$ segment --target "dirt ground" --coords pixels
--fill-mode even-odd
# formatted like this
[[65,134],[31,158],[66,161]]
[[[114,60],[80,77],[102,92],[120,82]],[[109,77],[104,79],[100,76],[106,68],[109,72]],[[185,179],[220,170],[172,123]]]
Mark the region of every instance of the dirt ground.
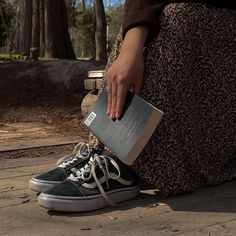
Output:
[[83,117],[81,114],[80,106],[69,106],[63,105],[65,106],[41,106],[29,107],[25,106],[13,107],[0,108],[0,126],[4,126],[4,124],[14,123],[31,122],[40,122],[44,124],[53,125],[56,127],[55,132],[62,133],[65,135],[78,135],[82,137],[86,138],[88,133],[86,130],[81,124]]
[[[7,142],[13,145],[17,141],[46,139],[48,138],[51,143],[56,144],[52,140],[53,138],[72,137],[79,137],[84,140],[88,138],[88,133],[86,129],[82,127],[81,122],[83,118],[81,114],[81,103],[83,98],[89,91],[85,90],[83,81],[86,79],[90,70],[101,70],[105,66],[94,61],[86,61],[80,60],[76,61],[64,60],[49,60],[51,61],[28,62],[0,63],[0,69],[1,73],[0,80],[0,146]],[[33,149],[13,151],[4,154],[0,153],[0,156],[20,156],[24,154],[30,156],[27,153],[33,152]],[[42,155],[44,148],[47,155],[48,149],[60,153],[60,151],[65,149],[56,145],[50,147],[46,146],[45,148],[40,147],[38,150]],[[69,144],[67,139],[66,146],[75,146]],[[26,127],[30,126],[31,131]]]
[[[16,108],[12,107],[0,109],[0,144],[5,142],[11,143],[21,139],[26,140],[34,139],[36,140],[40,138],[42,139],[62,137],[79,137],[86,141],[88,135],[88,131],[80,124],[83,118],[81,114],[80,107],[51,107],[39,106],[32,108],[22,106]],[[72,143],[71,145],[62,145],[58,146],[56,145],[30,149],[24,150],[17,150],[8,152],[0,153],[0,158],[5,156],[11,158],[22,156],[30,157],[36,155],[36,156],[43,155],[50,153],[56,153],[59,155],[66,150],[70,152],[76,144]],[[31,125],[32,132],[25,133],[29,130],[25,130],[23,137],[17,136],[17,132],[22,132],[27,124]],[[10,133],[13,137],[11,139],[7,136],[4,141],[4,136]],[[44,130],[36,130],[37,126],[41,127],[45,126]],[[36,124],[36,127],[32,128],[32,124]]]

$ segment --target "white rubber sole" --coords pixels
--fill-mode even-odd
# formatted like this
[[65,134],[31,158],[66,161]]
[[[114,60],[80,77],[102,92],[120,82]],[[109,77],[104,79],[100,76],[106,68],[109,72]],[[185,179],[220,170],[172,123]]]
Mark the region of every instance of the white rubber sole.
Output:
[[[43,193],[41,193],[38,197],[38,203],[40,206],[51,210],[67,212],[85,212],[92,211],[108,206],[108,204],[101,194],[87,197],[72,197],[56,196]],[[108,192],[107,193],[108,197],[112,200],[113,203],[116,203],[126,201],[134,198],[137,197],[140,191],[140,187],[139,186],[135,186],[135,187],[124,188],[115,190]]]
[[29,182],[29,188],[34,191],[39,192],[44,192],[50,189],[60,183],[62,182],[58,181],[49,181],[37,180],[39,179],[32,178]]

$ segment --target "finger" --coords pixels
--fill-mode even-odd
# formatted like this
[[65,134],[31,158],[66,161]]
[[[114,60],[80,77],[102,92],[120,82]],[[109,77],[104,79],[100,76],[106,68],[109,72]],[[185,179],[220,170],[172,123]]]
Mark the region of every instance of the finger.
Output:
[[117,92],[117,96],[116,111],[115,118],[119,119],[122,114],[123,109],[125,101],[127,94],[128,89],[124,84],[120,84],[118,87]]
[[107,113],[110,117],[111,111],[112,97],[112,84],[109,79],[108,81],[107,79],[107,83],[108,97],[108,102],[107,109]]
[[112,90],[111,101],[112,99],[111,104],[111,109],[110,118],[113,119],[115,118],[116,109],[117,97],[117,85],[115,81],[113,81],[112,84]]

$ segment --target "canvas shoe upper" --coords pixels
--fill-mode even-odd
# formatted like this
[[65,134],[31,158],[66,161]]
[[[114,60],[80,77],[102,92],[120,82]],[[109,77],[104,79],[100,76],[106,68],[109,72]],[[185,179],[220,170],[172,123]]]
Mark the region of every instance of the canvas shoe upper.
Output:
[[130,169],[128,173],[121,173],[120,169],[116,161],[109,156],[99,155],[95,154],[83,168],[74,173],[72,173],[68,179],[59,184],[47,191],[42,193],[38,197],[38,201],[39,205],[45,208],[58,211],[77,212],[91,211],[108,205],[112,206],[116,203],[131,199],[135,197],[139,194],[140,189],[137,176]]
[[[29,183],[29,188],[34,191],[38,192],[42,192],[47,190],[60,183],[70,176],[71,173],[75,173],[88,162],[90,157],[94,155],[96,153],[100,153],[100,150],[95,149],[90,147],[88,144],[84,143],[79,143],[73,152],[73,155],[71,154],[67,156],[63,157],[64,161],[61,160],[58,166],[55,168],[49,171],[32,178]],[[77,153],[74,151],[78,149]]]
[[57,159],[57,164],[56,162],[57,166],[58,166],[64,162],[68,160],[70,160],[74,158],[74,157],[79,155],[83,155],[82,153],[83,151],[86,156],[86,151],[88,150],[85,150],[89,148],[88,147],[86,143],[81,142],[79,143],[74,147],[73,152],[68,155],[61,157],[58,161]]

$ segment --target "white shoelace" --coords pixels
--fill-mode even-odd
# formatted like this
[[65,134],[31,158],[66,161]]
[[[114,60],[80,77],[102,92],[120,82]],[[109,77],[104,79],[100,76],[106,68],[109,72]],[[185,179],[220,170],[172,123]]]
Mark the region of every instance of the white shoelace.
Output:
[[[109,188],[109,185],[108,180],[111,179],[115,180],[119,178],[120,176],[120,169],[118,165],[111,157],[103,155],[99,155],[95,154],[84,167],[79,170],[74,173],[76,174],[71,174],[69,178],[67,179],[70,179],[74,181],[79,181],[79,179],[86,181],[90,180],[93,177],[97,185],[97,186],[103,197],[111,207],[115,205],[108,196],[104,190],[96,174],[96,167],[99,167],[102,171],[104,175],[108,188]],[[109,163],[107,162],[109,162],[114,166],[118,173],[117,175],[112,172],[110,172],[109,167]]]
[[[89,145],[85,143],[81,142],[80,141],[75,147],[72,153],[68,155],[61,158],[66,160],[57,166],[63,168],[64,168],[69,166],[75,163],[78,159],[79,158],[83,159],[87,159],[91,154],[91,151]],[[85,152],[84,150],[85,148]]]

